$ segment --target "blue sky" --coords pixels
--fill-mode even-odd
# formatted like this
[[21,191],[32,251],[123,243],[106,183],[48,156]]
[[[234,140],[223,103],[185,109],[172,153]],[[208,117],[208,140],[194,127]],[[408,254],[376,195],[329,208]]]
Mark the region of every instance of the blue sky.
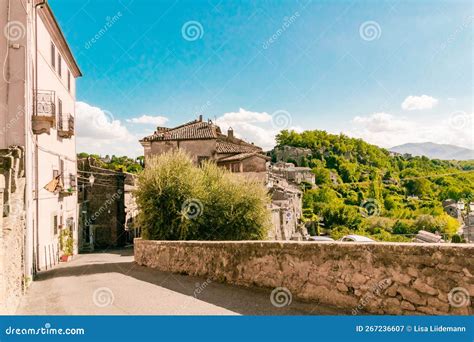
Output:
[[280,128],[323,129],[336,133],[343,132],[385,147],[408,142],[434,141],[473,147],[473,33],[474,17],[472,1],[240,1],[198,0],[157,1],[135,0],[107,1],[49,1],[84,74],[78,82],[78,149],[92,152],[136,155],[141,152],[137,139],[151,133],[157,124],[173,126],[194,119],[200,114],[217,121],[225,129],[231,125],[239,136],[268,148],[273,144],[273,136]]

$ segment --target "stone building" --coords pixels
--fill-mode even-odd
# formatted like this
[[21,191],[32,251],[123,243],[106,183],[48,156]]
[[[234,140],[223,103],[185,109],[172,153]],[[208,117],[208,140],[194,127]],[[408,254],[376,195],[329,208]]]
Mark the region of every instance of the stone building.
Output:
[[0,150],[0,261],[0,314],[13,314],[19,302],[24,290],[31,279],[27,275],[25,259],[26,251],[25,239],[26,233],[25,188],[26,182],[24,164],[24,149],[19,147],[11,147],[13,148]]
[[[20,260],[24,279],[32,279],[37,272],[56,266],[62,253],[77,254],[77,205],[75,128],[76,78],[81,77],[81,72],[47,1],[32,0],[34,1],[0,1],[0,59],[3,65],[0,80],[0,149],[5,153],[10,153],[14,160],[20,160],[22,176],[18,178],[18,185],[24,180],[25,191],[9,188],[9,179],[4,175],[7,188],[4,192],[4,197],[19,190],[24,196],[24,231],[14,241],[21,240],[22,247]],[[65,235],[73,240],[72,247],[64,250],[61,244]],[[16,220],[14,213],[10,210],[4,218],[4,223]],[[3,232],[10,236],[18,232],[16,225],[13,230]],[[17,158],[18,150],[13,146],[22,146],[21,158]],[[10,209],[8,202],[5,208]]]
[[218,165],[227,169],[232,172],[245,173],[264,173],[267,169],[266,165],[269,158],[264,155],[261,148],[249,143],[235,137],[232,129],[230,128],[226,135],[222,133],[220,127],[216,125],[211,121],[203,121],[202,114],[198,119],[173,128],[159,127],[153,134],[142,139],[140,142],[144,148],[145,164],[147,158],[167,152],[172,150],[181,149],[189,153],[195,164],[198,165],[206,160],[215,161]]
[[125,196],[125,186],[126,174],[122,172],[118,172],[94,166],[94,162],[92,158],[78,159],[79,184],[78,199],[80,213],[79,224],[79,249],[84,252],[99,249],[124,246],[127,241],[127,235],[125,227],[126,219]]
[[297,184],[300,184],[304,182],[310,184],[315,185],[315,175],[309,167],[297,167],[292,163],[278,162],[273,164],[271,168],[272,173],[277,174],[288,180]]
[[294,184],[290,183],[279,175],[269,173],[267,184],[272,201],[271,207],[272,229],[270,230],[268,238],[271,240],[300,240],[306,233],[301,221],[302,215],[302,191]]

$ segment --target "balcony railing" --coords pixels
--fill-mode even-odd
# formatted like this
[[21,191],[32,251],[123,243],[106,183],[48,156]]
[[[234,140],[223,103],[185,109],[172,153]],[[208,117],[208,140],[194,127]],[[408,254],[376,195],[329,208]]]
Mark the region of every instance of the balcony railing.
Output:
[[58,135],[61,137],[65,138],[69,138],[74,135],[74,117],[70,114],[65,114],[63,113],[59,115],[58,122]]
[[34,108],[32,120],[32,129],[35,134],[40,134],[45,133],[49,134],[51,129],[55,124],[55,116],[56,112],[55,103],[55,92],[53,91],[38,90],[35,94]]

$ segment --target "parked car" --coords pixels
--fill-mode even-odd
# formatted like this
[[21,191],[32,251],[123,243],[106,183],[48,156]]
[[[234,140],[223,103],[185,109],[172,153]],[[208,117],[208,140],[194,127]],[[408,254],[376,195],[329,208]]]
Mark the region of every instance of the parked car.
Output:
[[340,241],[349,242],[374,242],[376,241],[372,239],[365,236],[357,235],[347,235],[338,240]]
[[326,236],[309,236],[307,239],[307,241],[333,241],[335,240],[331,238]]

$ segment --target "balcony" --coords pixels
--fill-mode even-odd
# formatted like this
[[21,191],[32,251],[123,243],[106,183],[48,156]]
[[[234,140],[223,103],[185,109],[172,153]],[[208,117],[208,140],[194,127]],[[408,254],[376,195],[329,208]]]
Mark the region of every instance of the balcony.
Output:
[[59,114],[58,125],[58,135],[63,138],[71,138],[74,134],[74,118],[72,115],[68,114]]
[[35,95],[34,108],[32,120],[32,129],[34,134],[41,134],[45,133],[50,134],[50,130],[54,127],[55,123],[55,91],[48,91],[38,90]]

